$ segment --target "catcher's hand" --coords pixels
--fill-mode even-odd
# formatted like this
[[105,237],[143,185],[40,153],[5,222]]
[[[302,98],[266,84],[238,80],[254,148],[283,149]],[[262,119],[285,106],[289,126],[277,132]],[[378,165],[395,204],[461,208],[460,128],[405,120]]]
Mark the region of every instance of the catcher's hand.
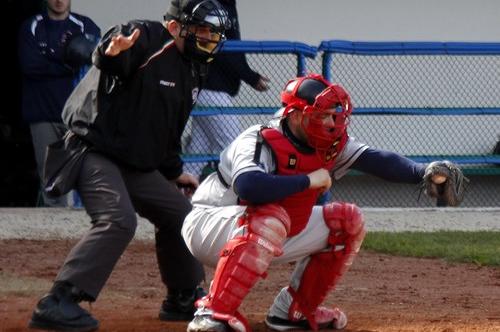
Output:
[[446,160],[444,161],[436,161],[431,163],[426,167],[423,179],[422,187],[429,196],[445,202],[447,206],[458,206],[464,198],[465,186],[469,179],[464,176],[463,173],[459,167],[451,162]]

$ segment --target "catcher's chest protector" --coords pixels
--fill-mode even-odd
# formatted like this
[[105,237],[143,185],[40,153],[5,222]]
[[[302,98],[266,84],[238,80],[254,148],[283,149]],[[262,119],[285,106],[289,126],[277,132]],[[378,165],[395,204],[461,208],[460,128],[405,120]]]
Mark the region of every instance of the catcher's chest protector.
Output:
[[[275,156],[277,165],[277,174],[282,175],[292,175],[307,174],[321,168],[331,170],[334,165],[334,158],[327,162],[321,160],[316,153],[306,154],[300,151],[281,133],[277,130],[272,128],[262,128],[261,134],[265,142],[269,145]],[[312,209],[316,202],[320,192],[316,190],[307,189],[307,190],[291,195],[277,203],[285,208],[291,220],[291,229],[287,237],[294,236],[304,229],[311,215]]]

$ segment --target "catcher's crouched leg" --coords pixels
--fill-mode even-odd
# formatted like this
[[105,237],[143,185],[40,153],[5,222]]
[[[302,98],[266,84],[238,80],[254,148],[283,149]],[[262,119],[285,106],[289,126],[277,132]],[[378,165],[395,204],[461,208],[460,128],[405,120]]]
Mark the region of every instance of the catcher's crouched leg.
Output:
[[260,277],[265,277],[269,265],[274,257],[282,255],[282,247],[290,228],[290,218],[283,208],[275,204],[269,204],[261,206],[249,206],[239,221],[239,225],[246,229],[242,236],[238,236],[227,243],[222,249],[220,258],[215,271],[209,294],[195,303],[198,309],[193,320],[188,326],[188,332],[211,331],[224,331],[228,328],[240,332],[249,331],[249,326],[245,319],[237,310],[244,298]]
[[[291,296],[287,323],[282,319],[270,317],[266,319],[267,325],[276,329],[280,324],[307,328],[306,323],[315,330],[319,328],[326,328],[343,329],[347,323],[347,319],[344,313],[337,308],[331,308],[319,307],[327,295],[336,285],[351,265],[360,248],[365,235],[364,221],[361,211],[355,204],[333,202],[323,207],[323,216],[326,224],[330,230],[328,241],[330,248],[325,251],[311,255],[304,268],[298,285],[290,285],[287,290]],[[288,296],[285,291],[283,295]],[[299,265],[296,270],[300,269]]]

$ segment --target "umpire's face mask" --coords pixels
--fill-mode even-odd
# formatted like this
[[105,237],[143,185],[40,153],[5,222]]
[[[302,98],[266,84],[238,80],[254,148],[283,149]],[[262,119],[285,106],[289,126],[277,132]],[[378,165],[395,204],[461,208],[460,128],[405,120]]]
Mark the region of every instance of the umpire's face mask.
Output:
[[192,9],[192,14],[186,17],[181,21],[182,25],[180,37],[184,38],[184,54],[191,59],[202,63],[206,63],[210,62],[221,47],[226,38],[224,34],[225,30],[229,28],[229,22],[226,11],[215,2],[208,0],[200,3]]
[[191,59],[203,63],[207,63],[213,60],[213,58],[220,49],[225,38],[224,34],[205,26],[196,26],[190,25],[182,29],[186,32],[180,34],[184,39],[184,54]]

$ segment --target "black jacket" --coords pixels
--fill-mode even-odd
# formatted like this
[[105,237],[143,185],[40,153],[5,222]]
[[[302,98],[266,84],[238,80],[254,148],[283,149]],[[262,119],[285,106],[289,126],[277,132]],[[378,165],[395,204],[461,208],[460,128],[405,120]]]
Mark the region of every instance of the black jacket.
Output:
[[[83,117],[88,119],[87,124],[77,120],[82,118],[82,113],[78,116],[64,115],[70,119],[68,124],[72,130],[94,146],[98,150],[124,165],[143,171],[158,169],[168,178],[173,179],[182,174],[182,162],[180,158],[181,144],[181,136],[199,91],[202,77],[199,66],[182,56],[165,27],[160,22],[142,21],[132,21],[125,25],[117,26],[107,32],[94,53],[94,65],[101,70],[99,77],[96,107],[85,107]],[[103,55],[113,35],[120,32],[125,35],[130,35],[135,28],[139,28],[141,33],[133,47],[115,57],[110,57]],[[71,101],[85,102],[86,92],[80,93],[79,99],[72,96]],[[82,89],[76,88],[75,93]],[[95,72],[95,68],[88,73]],[[85,77],[81,84],[85,84]]]
[[[251,86],[255,86],[260,79],[260,75],[249,67],[244,53],[221,53],[216,55],[210,66],[209,74],[204,88],[208,90],[221,91],[225,92],[232,96],[237,95],[242,80]],[[224,31],[228,40],[241,40],[239,24],[235,0],[221,0],[220,2],[226,10],[231,21],[231,29]]]

